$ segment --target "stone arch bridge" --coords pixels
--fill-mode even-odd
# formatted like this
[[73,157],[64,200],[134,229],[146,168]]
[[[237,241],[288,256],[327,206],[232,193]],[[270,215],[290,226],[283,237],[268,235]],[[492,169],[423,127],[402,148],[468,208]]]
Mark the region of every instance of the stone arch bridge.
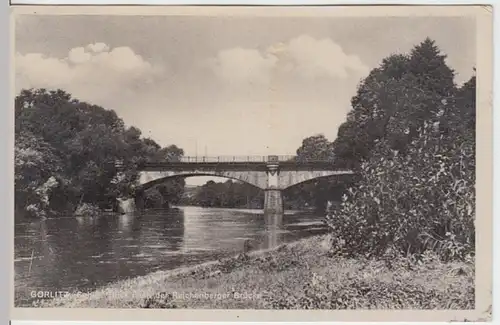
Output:
[[220,157],[183,157],[177,161],[154,163],[146,163],[139,167],[138,193],[172,178],[195,176],[208,176],[223,177],[244,182],[259,188],[265,190],[264,213],[271,213],[280,214],[284,212],[282,191],[298,184],[318,178],[353,174],[352,170],[342,170],[334,168],[331,161],[296,161],[293,156],[264,156]]

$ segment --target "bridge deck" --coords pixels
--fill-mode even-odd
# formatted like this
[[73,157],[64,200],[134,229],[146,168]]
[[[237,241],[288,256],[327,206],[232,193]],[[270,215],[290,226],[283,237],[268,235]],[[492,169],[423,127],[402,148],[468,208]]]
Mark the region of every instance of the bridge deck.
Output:
[[[154,162],[152,163],[145,163],[140,165],[139,169],[146,171],[177,170],[191,170],[200,169],[244,171],[248,170],[259,171],[266,171],[268,162]],[[315,162],[311,161],[298,162],[293,161],[279,162],[279,170],[343,170],[335,166],[332,162],[318,161]]]
[[[176,160],[157,162],[149,162],[138,165],[139,169],[146,171],[179,170],[177,171],[186,170],[202,169],[221,170],[244,171],[254,170],[253,171],[267,170],[268,164],[273,163],[278,164],[280,170],[335,170],[339,171],[343,170],[348,171],[350,170],[335,167],[333,160],[303,159],[298,160],[295,156],[276,155],[274,156],[224,156],[208,157],[204,156],[194,157],[186,156]],[[121,167],[122,163],[116,162],[117,167]]]

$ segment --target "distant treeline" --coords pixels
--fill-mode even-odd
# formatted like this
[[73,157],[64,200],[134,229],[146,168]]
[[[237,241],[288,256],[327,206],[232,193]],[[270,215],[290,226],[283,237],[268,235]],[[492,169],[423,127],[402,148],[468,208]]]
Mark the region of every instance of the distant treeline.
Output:
[[[179,200],[179,204],[207,207],[241,208],[256,209],[262,209],[264,202],[264,191],[246,183],[229,180],[224,182],[220,182],[208,181],[206,184],[185,190],[183,197]],[[329,179],[311,181],[310,183],[302,184],[284,191],[284,204],[286,209],[320,209],[324,210],[327,201],[340,202],[343,194],[349,185],[353,183],[354,178],[351,177],[344,180],[327,180]],[[315,195],[318,194],[328,193],[323,195]]]
[[246,208],[263,208],[264,195],[263,191],[251,185],[239,182],[234,182],[230,179],[225,182],[219,182],[209,181],[205,184],[191,189],[185,192],[179,203],[185,205],[192,205],[206,207]]

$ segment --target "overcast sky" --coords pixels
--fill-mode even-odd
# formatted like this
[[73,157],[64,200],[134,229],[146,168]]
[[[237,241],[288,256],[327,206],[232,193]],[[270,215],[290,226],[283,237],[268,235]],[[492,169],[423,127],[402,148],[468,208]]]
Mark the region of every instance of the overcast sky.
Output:
[[475,63],[475,27],[473,19],[448,17],[411,18],[407,17],[340,18],[336,17],[314,18],[231,17],[225,18],[185,16],[72,16],[20,16],[16,22],[16,90],[33,87],[62,88],[81,100],[91,102],[116,111],[126,124],[139,127],[145,136],[151,137],[163,146],[175,144],[184,149],[187,155],[248,155],[293,154],[304,138],[320,132],[334,141],[338,127],[344,120],[359,81],[385,57],[393,53],[407,52],[427,37],[433,38],[448,57],[448,64],[458,73],[456,82],[460,83],[470,77]]

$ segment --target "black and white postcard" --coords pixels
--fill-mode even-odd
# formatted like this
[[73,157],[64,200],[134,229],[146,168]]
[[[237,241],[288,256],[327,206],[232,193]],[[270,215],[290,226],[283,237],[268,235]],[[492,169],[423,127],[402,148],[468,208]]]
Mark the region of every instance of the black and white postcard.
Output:
[[199,7],[24,6],[12,8],[12,152],[14,165],[13,258],[13,319],[164,320],[355,320],[478,321],[491,319],[492,252],[492,12],[485,6],[443,6]]

